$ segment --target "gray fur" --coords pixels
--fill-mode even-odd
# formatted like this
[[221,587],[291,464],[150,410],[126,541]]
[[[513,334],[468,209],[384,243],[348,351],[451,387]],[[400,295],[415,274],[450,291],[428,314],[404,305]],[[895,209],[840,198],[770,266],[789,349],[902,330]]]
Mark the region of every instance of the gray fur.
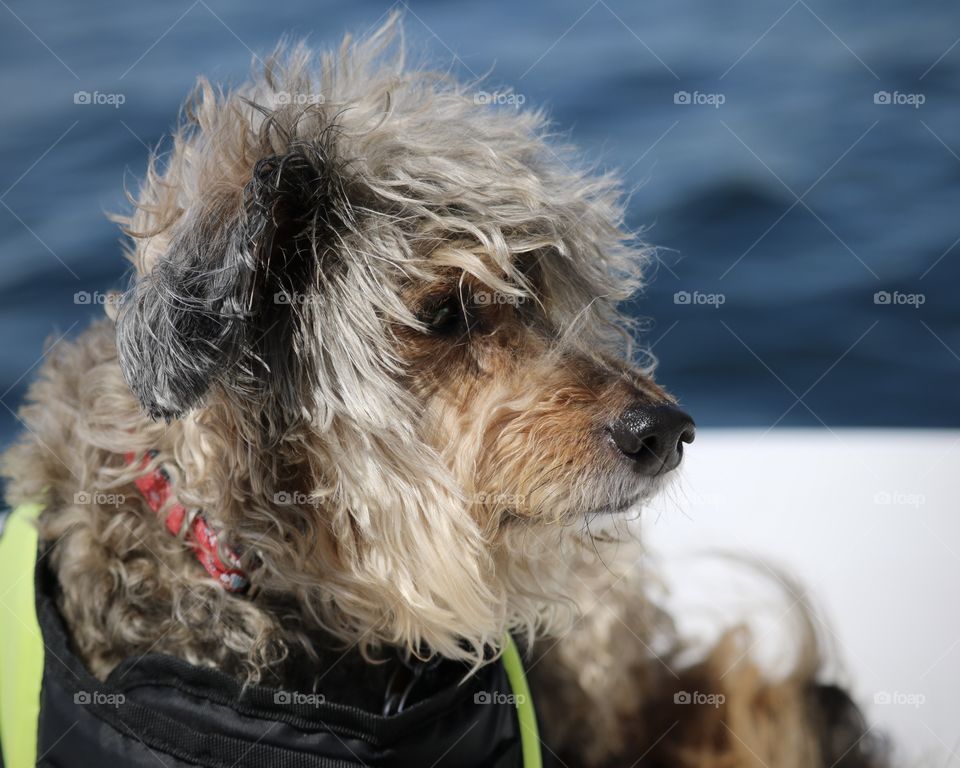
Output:
[[117,342],[121,369],[128,384],[152,418],[172,419],[199,405],[214,383],[260,393],[271,382],[280,389],[272,393],[288,411],[299,409],[302,374],[310,369],[296,353],[305,347],[294,340],[307,334],[294,303],[277,302],[277,295],[301,296],[319,284],[320,251],[326,248],[335,219],[350,211],[347,203],[338,207],[330,201],[337,188],[321,146],[300,145],[284,155],[259,159],[243,194],[243,208],[223,220],[224,210],[202,210],[186,215],[168,249],[149,273],[136,279],[122,299],[117,324]]

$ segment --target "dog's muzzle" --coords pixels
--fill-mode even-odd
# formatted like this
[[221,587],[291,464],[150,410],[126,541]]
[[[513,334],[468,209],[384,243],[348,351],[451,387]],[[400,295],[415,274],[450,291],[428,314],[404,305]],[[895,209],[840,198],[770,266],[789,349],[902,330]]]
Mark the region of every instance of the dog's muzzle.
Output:
[[691,417],[679,408],[669,404],[636,404],[627,408],[608,429],[616,447],[633,465],[636,471],[647,476],[655,476],[674,470],[681,462],[684,443],[692,443],[695,436],[695,425]]

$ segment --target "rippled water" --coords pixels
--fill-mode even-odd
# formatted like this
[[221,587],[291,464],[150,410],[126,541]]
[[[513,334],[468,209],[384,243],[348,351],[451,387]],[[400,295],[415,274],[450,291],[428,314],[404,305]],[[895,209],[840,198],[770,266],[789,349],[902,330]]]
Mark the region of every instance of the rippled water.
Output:
[[[635,311],[651,319],[650,339],[661,362],[660,377],[705,425],[960,425],[960,301],[960,199],[960,44],[960,7],[940,2],[724,2],[562,2],[548,4],[415,2],[405,14],[410,45],[466,77],[491,71],[491,85],[511,84],[527,103],[545,105],[563,130],[604,166],[624,168],[632,193],[629,221],[663,249],[654,279]],[[75,302],[75,294],[120,286],[125,275],[116,232],[103,213],[123,207],[122,186],[142,172],[148,147],[161,140],[198,72],[234,84],[245,76],[253,51],[263,54],[285,33],[330,45],[346,30],[362,31],[377,23],[389,5],[376,2],[239,4],[215,0],[193,3],[12,1],[0,11],[0,79],[5,107],[0,112],[0,393],[0,439],[7,440],[16,428],[13,414],[47,337],[77,333],[100,308]],[[122,105],[74,103],[77,91],[122,94]],[[874,303],[877,291],[890,292],[891,303]]]

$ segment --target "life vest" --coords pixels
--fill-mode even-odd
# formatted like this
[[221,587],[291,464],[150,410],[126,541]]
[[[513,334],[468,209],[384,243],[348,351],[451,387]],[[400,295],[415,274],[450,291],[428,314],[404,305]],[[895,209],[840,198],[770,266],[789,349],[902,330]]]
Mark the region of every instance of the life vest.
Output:
[[39,505],[23,505],[9,516],[0,543],[0,744],[3,768],[98,768],[102,766],[246,768],[344,768],[373,767],[542,768],[535,713],[517,648],[509,637],[500,660],[484,665],[476,674],[435,691],[396,714],[382,715],[320,696],[242,684],[217,670],[195,666],[175,657],[154,653],[125,660],[102,682],[93,677],[71,649],[67,630],[55,604],[59,586],[47,562],[48,549],[40,549],[34,520],[40,511]]

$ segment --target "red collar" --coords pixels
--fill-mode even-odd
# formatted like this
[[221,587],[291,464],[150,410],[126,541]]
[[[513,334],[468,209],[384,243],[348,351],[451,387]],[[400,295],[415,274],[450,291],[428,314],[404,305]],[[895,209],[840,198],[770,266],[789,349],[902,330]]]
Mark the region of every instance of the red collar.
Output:
[[[205,570],[229,592],[238,593],[245,592],[249,585],[249,579],[241,566],[238,553],[228,546],[219,544],[217,532],[207,521],[199,510],[189,516],[186,508],[175,501],[166,512],[165,525],[168,531],[176,536],[181,536],[185,519],[190,518],[185,538]],[[161,466],[147,472],[147,468],[158,452],[149,450],[141,459],[140,468],[144,472],[136,478],[135,483],[154,513],[159,513],[173,494],[169,475]],[[137,454],[130,452],[124,456],[130,466],[135,463]]]

